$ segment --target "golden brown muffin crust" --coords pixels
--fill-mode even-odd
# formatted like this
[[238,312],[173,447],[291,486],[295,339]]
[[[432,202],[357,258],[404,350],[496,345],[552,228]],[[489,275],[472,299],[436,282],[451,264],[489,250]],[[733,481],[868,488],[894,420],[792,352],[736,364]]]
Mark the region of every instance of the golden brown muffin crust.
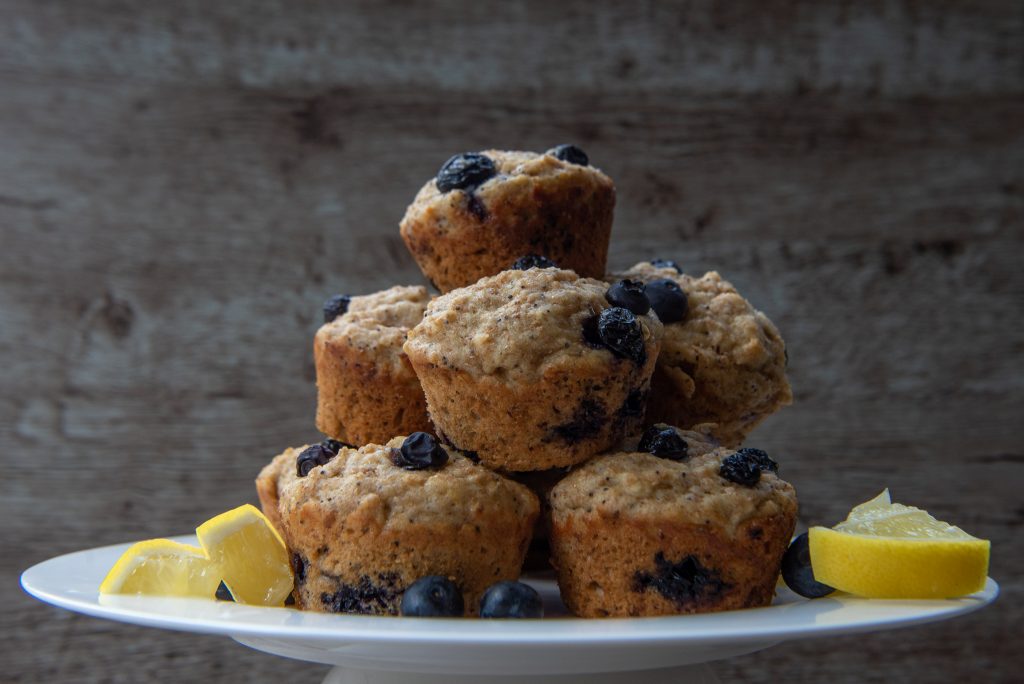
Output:
[[432,178],[421,189],[400,223],[401,235],[426,277],[443,293],[507,269],[516,259],[531,254],[545,255],[560,266],[590,277],[600,278],[604,274],[616,195],[612,181],[596,167],[572,164],[545,153],[489,150],[482,152],[493,160],[498,174],[474,189],[440,192]]
[[653,314],[636,316],[644,358],[624,358],[584,333],[602,311],[611,307],[605,296],[606,284],[564,270],[534,268],[524,271],[507,271],[439,297],[430,304],[422,322],[410,331],[405,348],[426,393],[429,412],[439,435],[460,449],[474,451],[488,466],[511,471],[540,470],[571,465],[613,446],[639,425],[663,327]]
[[538,509],[537,498],[526,488],[476,464],[454,449],[446,449],[449,459],[443,467],[409,471],[394,464],[393,453],[405,439],[397,436],[385,445],[371,444],[358,449],[342,448],[334,459],[280,489],[280,510],[288,544],[295,555],[297,606],[313,611],[397,614],[405,587],[428,574],[452,578],[464,593],[467,614],[475,613],[481,593],[495,581],[518,579]]
[[783,553],[788,546],[798,510],[794,488],[771,471],[763,471],[755,486],[738,485],[719,474],[723,460],[736,452],[705,442],[697,432],[678,431],[688,444],[689,458],[677,461],[637,452],[622,452],[599,457],[578,468],[555,486],[550,495],[552,558],[564,602],[577,615],[586,617],[639,616],[718,611],[767,605],[772,599]]
[[[431,302],[421,322],[409,332],[405,350],[420,361],[478,376],[491,376],[503,382],[527,383],[537,381],[551,369],[570,366],[607,367],[611,351],[585,343],[583,333],[586,321],[611,306],[606,299],[607,284],[598,280],[583,278],[569,270],[533,268],[525,271],[510,270],[439,297]],[[643,327],[645,339],[658,340],[663,326],[653,315],[637,317]]]

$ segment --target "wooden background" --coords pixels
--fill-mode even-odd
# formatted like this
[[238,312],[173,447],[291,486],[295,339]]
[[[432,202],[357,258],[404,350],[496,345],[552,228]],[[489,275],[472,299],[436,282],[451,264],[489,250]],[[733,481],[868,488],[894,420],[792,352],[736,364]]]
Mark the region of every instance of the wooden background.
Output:
[[326,669],[255,653],[228,640],[133,628],[49,608],[21,593],[16,577],[27,566],[59,553],[110,543],[186,532],[206,517],[255,497],[251,478],[275,452],[314,437],[311,342],[324,296],[422,281],[398,237],[397,222],[418,188],[451,153],[493,146],[532,149],[575,141],[618,183],[619,199],[610,265],[618,268],[652,256],[675,257],[690,271],[717,268],[775,320],[788,341],[796,402],[754,433],[798,488],[805,522],[831,524],[882,488],[993,541],[992,571],[1004,593],[994,606],[964,619],[897,632],[798,643],[716,664],[720,677],[748,681],[1010,681],[1020,674],[1024,587],[1022,528],[1024,357],[1024,7],[1018,2],[499,3],[131,2],[0,0],[0,396],[2,679],[6,681],[318,681]]

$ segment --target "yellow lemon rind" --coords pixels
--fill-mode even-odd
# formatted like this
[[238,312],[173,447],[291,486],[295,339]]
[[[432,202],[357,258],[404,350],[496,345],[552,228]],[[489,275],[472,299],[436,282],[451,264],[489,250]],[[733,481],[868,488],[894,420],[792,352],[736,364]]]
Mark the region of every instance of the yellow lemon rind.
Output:
[[984,588],[988,571],[990,541],[978,539],[931,539],[884,537],[852,534],[821,527],[812,527],[809,531],[809,549],[815,579],[850,594],[871,598],[942,599],[971,594]]
[[229,533],[233,532],[243,525],[258,521],[262,521],[270,531],[282,548],[286,548],[285,542],[279,533],[261,511],[251,504],[245,504],[213,517],[206,521],[196,529],[196,534],[200,544],[205,551],[223,540]]

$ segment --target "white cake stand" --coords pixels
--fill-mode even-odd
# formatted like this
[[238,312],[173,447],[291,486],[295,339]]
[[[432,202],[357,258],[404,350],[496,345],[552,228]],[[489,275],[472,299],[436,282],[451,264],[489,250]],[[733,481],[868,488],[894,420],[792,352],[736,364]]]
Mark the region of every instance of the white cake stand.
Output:
[[[871,600],[842,595],[808,601],[781,587],[772,607],[702,615],[633,619],[582,620],[568,617],[551,579],[527,579],[544,597],[547,618],[539,620],[424,619],[323,614],[283,608],[263,608],[211,600],[97,595],[103,577],[130,543],[61,555],[24,571],[20,581],[27,592],[42,601],[83,614],[144,626],[230,636],[241,644],[275,655],[335,666],[324,681],[333,684],[439,684],[443,682],[509,682],[523,679],[544,684],[636,682],[641,675],[645,682],[717,682],[705,663],[761,650],[777,644],[800,639],[871,632],[942,620],[972,612],[995,600],[999,586],[990,578],[981,593],[953,600]],[[175,539],[195,545],[195,536],[182,536]]]

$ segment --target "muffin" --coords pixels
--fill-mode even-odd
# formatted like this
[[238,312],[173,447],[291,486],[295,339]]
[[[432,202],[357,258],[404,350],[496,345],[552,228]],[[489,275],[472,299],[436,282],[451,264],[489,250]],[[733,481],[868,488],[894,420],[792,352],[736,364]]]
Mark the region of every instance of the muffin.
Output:
[[646,415],[647,424],[662,422],[687,428],[700,423],[716,423],[714,435],[726,446],[739,446],[750,432],[766,417],[792,401],[792,393],[786,375],[786,355],[785,344],[774,324],[739,294],[734,287],[716,272],[709,272],[698,278],[681,273],[673,262],[639,263],[627,271],[609,276],[610,281],[630,279],[646,283],[648,295],[664,325],[664,339],[652,380]]
[[325,307],[325,324],[315,333],[314,350],[318,395],[316,427],[331,438],[358,445],[374,442],[381,443],[395,435],[432,430],[426,411],[425,400],[417,378],[402,349],[407,331],[420,321],[429,299],[426,288],[397,286],[371,295],[333,298]]
[[526,488],[479,465],[454,449],[441,447],[432,436],[419,432],[407,438],[397,437],[383,445],[369,444],[357,449],[341,448],[333,458],[310,468],[307,474],[280,488],[279,508],[287,542],[293,554],[296,580],[296,606],[308,610],[386,615],[397,614],[405,588],[423,576],[438,575],[452,579],[464,593],[467,615],[476,613],[481,593],[496,581],[518,579],[538,509],[537,498]]
[[645,452],[621,452],[598,457],[569,474],[550,493],[552,517],[550,541],[563,603],[580,617],[617,617],[699,613],[764,606],[772,602],[781,562],[794,528],[798,504],[793,487],[777,476],[777,465],[758,449],[735,451],[706,442],[700,434],[659,425],[651,428],[640,443]]
[[601,281],[581,278],[571,271],[552,268],[531,268],[525,271],[508,270],[432,300],[422,321],[409,332],[405,350],[421,382],[437,436],[461,450],[472,452],[487,466],[508,471],[541,470],[574,465],[616,444],[639,425],[662,335],[662,326],[653,313],[634,314],[626,308],[614,306],[606,299],[607,285]]
[[588,164],[587,156],[574,146],[564,145],[544,153],[491,150],[455,156],[444,165],[436,177],[425,184],[407,210],[399,226],[402,237],[426,277],[442,292],[469,285],[506,269],[521,256],[536,255],[547,257],[560,267],[573,270],[583,276],[601,278],[605,271],[615,200],[614,184],[604,173]]

